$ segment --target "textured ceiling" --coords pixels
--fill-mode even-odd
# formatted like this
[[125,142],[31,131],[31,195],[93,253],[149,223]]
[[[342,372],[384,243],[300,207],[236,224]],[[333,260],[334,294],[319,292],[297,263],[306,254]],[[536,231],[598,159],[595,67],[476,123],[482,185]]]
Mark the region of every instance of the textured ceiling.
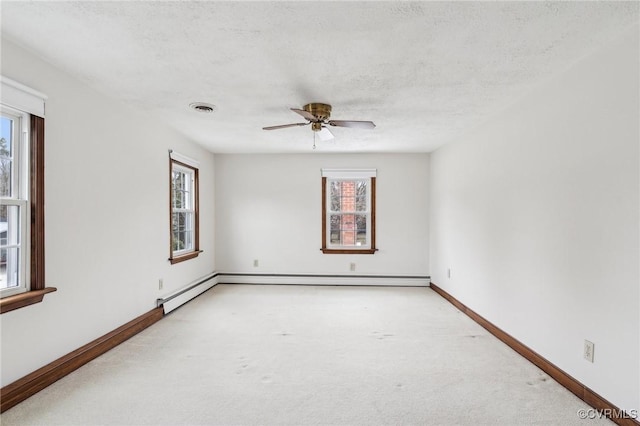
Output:
[[[638,2],[272,2],[139,2],[13,2],[1,1],[2,36],[16,42],[107,95],[159,118],[214,152],[310,152],[314,135],[308,126],[265,132],[261,127],[305,121],[288,109],[313,101],[333,104],[332,119],[371,120],[378,124],[375,130],[332,128],[335,140],[318,143],[318,152],[428,152],[467,132],[544,81],[639,21]],[[194,101],[211,102],[218,107],[214,114],[197,113],[187,106]]]

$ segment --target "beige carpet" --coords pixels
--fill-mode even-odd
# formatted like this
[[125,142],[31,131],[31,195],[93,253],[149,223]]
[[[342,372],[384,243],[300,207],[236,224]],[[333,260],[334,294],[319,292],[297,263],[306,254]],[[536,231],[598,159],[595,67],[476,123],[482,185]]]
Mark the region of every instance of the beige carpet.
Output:
[[485,331],[428,288],[218,285],[135,337],[1,415],[2,425],[318,425],[573,425],[613,424],[605,420],[580,420],[576,412],[589,407],[549,377]]

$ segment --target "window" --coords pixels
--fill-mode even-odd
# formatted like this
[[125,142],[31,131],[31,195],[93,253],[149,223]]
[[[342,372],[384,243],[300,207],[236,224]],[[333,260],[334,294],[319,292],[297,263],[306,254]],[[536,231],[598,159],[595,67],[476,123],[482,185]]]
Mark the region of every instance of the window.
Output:
[[2,77],[2,95],[0,110],[0,312],[3,313],[42,301],[45,294],[57,290],[51,287],[45,287],[44,250],[44,104],[45,96],[12,80]]
[[375,244],[375,196],[376,170],[352,170],[322,169],[322,252],[329,254],[374,254],[377,250]]
[[27,155],[27,144],[29,115],[2,106],[0,122],[0,195],[1,199],[0,212],[0,287],[3,297],[28,291],[30,287],[28,280],[28,271],[26,266],[28,259],[27,227],[28,221],[28,178],[24,171],[28,170]]
[[174,152],[170,152],[170,177],[171,181],[170,192],[170,206],[171,210],[170,225],[170,262],[173,264],[197,257],[201,251],[199,249],[199,223],[198,200],[198,165],[195,161]]

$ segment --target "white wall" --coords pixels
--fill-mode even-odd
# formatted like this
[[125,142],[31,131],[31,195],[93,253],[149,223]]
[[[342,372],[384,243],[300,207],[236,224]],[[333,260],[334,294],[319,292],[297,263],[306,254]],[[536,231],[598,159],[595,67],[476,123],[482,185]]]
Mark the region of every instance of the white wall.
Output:
[[[432,280],[465,304],[616,405],[627,410],[640,408],[639,180],[639,41],[637,25],[625,37],[589,56],[465,138],[437,150],[431,156],[430,247]],[[583,360],[583,339],[595,342],[595,364]],[[451,279],[447,279],[446,268],[451,268]]]
[[[310,149],[310,153],[301,155],[215,155],[216,180],[216,224],[217,270],[224,272],[259,273],[322,274],[428,275],[428,223],[424,220],[428,212],[428,181],[429,159],[427,154],[408,155],[390,154],[338,155],[324,154]],[[321,253],[321,168],[377,168],[377,215],[376,238],[379,251],[373,255],[348,255],[326,254]],[[356,271],[351,273],[348,266],[352,262],[356,262]],[[259,267],[253,267],[253,259],[259,259]]]
[[[214,270],[213,198],[214,160],[212,155],[165,126],[94,91],[59,70],[29,54],[2,37],[2,74],[48,95],[46,106],[45,209],[47,285],[57,287],[57,292],[47,295],[42,303],[7,313],[0,316],[2,336],[2,386],[6,385],[154,308],[156,298]],[[171,266],[167,260],[169,255],[168,172],[168,148],[200,160],[201,198],[201,243],[204,253],[196,259]],[[158,278],[164,278],[164,291],[158,289]]]

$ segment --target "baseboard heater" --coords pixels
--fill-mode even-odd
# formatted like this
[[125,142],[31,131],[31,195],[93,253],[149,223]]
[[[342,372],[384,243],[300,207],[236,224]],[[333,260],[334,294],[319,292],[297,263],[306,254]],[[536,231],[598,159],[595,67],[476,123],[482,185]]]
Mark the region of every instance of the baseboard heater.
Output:
[[363,275],[315,274],[288,274],[266,273],[262,274],[258,273],[240,273],[220,272],[218,278],[218,283],[231,284],[252,284],[267,285],[271,284],[284,285],[319,285],[342,286],[407,286],[428,287],[430,283],[430,276],[390,275]]
[[194,281],[183,288],[172,293],[162,298],[157,298],[157,307],[162,307],[165,315],[170,312],[206,291],[217,284],[218,273],[214,272]]

